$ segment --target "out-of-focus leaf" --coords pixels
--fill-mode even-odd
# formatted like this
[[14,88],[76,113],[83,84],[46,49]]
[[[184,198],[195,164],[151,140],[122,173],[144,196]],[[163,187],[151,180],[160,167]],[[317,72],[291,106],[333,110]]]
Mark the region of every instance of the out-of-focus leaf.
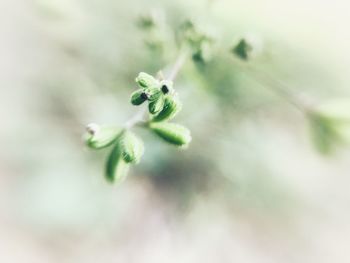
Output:
[[245,39],[242,39],[233,47],[232,52],[241,59],[246,60],[248,60],[250,53],[251,52],[253,48],[252,47]]
[[316,148],[320,153],[327,154],[331,153],[339,142],[340,141],[340,137],[337,130],[334,125],[334,122],[330,119],[318,114],[311,114],[309,117],[310,126],[311,134],[314,144]]
[[334,99],[324,103],[318,106],[315,110],[320,114],[329,118],[343,122],[350,122],[350,99],[348,98],[343,98],[341,99]]

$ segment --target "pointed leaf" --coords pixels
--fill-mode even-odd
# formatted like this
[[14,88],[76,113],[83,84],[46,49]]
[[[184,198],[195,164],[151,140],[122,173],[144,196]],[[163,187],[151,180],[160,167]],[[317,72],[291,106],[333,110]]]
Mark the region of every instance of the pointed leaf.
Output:
[[246,60],[248,60],[251,50],[252,52],[252,47],[245,39],[241,39],[238,43],[232,50],[233,53],[241,59]]
[[126,163],[135,163],[133,164],[139,163],[140,160],[144,152],[144,146],[142,140],[133,133],[129,131],[127,131],[123,136],[120,142],[120,145],[122,157]]
[[150,98],[149,107],[149,112],[152,114],[158,114],[163,109],[164,105],[164,97],[162,92],[160,91],[156,93]]
[[139,85],[140,87],[145,88],[154,87],[158,87],[159,85],[159,81],[157,80],[152,76],[146,73],[142,72],[141,72],[135,80]]
[[121,132],[121,129],[116,127],[101,127],[93,134],[91,134],[87,135],[86,143],[90,148],[95,149],[101,149],[109,146],[114,143],[118,136]]
[[191,136],[189,130],[183,126],[177,124],[164,122],[156,123],[158,122],[154,123],[151,123],[150,126],[151,130],[157,134],[160,137],[166,141],[172,144],[179,146],[185,146],[189,144],[191,140]]
[[182,105],[177,96],[165,96],[164,102],[164,106],[161,112],[152,119],[152,121],[157,122],[173,119],[180,110],[181,110],[182,106]]
[[145,93],[143,89],[140,89],[132,93],[131,98],[131,103],[134,105],[139,105],[141,104],[148,99],[148,95]]
[[121,182],[127,175],[127,171],[128,173],[129,166],[123,159],[121,154],[120,147],[119,143],[117,143],[111,152],[107,160],[106,165],[105,175],[107,180],[110,182]]

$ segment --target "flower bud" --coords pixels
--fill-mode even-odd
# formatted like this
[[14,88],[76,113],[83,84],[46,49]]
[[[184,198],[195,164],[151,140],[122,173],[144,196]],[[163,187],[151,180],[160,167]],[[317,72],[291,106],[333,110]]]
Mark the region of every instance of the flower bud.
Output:
[[140,105],[145,101],[149,98],[148,97],[147,93],[145,93],[143,89],[140,89],[132,93],[131,98],[131,103],[134,105]]
[[182,105],[177,96],[165,96],[164,102],[164,106],[161,112],[155,116],[154,117],[152,120],[152,121],[157,122],[173,119],[180,110],[181,110],[182,106]]
[[146,73],[142,72],[141,72],[135,80],[138,84],[140,87],[144,88],[159,87],[159,81],[157,80],[152,76]]
[[152,114],[158,114],[163,109],[164,105],[164,98],[163,94],[159,89],[158,92],[157,92],[150,96],[149,101],[149,112]]

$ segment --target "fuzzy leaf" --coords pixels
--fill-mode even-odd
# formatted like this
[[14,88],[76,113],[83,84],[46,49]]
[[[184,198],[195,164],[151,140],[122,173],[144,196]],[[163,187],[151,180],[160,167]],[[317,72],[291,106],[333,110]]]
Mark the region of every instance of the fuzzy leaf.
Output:
[[139,163],[140,160],[144,152],[144,148],[143,141],[133,133],[128,131],[127,130],[123,136],[120,142],[120,146],[122,157],[126,163],[135,163],[133,164]]
[[158,114],[163,109],[164,105],[164,98],[163,93],[159,90],[160,91],[151,96],[149,100],[150,100],[149,105],[149,112],[152,114]]
[[178,98],[175,96],[165,96],[164,102],[164,106],[161,112],[157,115],[153,117],[152,121],[157,122],[168,120],[170,120],[174,118],[178,112],[182,109],[182,105]]
[[339,143],[339,136],[336,130],[333,122],[329,119],[317,114],[313,114],[309,116],[310,126],[311,135],[315,146],[318,151],[323,154],[327,154],[331,153],[334,149],[337,143]]
[[132,93],[131,98],[131,103],[134,105],[140,105],[145,101],[146,101],[148,97],[146,93],[145,93],[143,89],[140,89]]
[[87,135],[86,143],[88,147],[92,148],[93,149],[101,149],[109,146],[114,143],[121,131],[121,129],[120,128],[112,127],[101,127],[96,133],[91,135],[92,134]]
[[149,101],[153,101],[157,99],[158,99],[158,98],[161,94],[162,93],[159,87],[152,87],[144,89],[144,92],[147,94],[148,98]]
[[123,159],[121,154],[120,147],[119,143],[117,143],[111,152],[107,160],[106,165],[105,175],[107,180],[110,182],[121,182],[127,175],[127,171],[128,173],[129,166]]
[[185,127],[177,124],[164,122],[154,122],[156,123],[151,123],[150,126],[151,130],[157,134],[161,138],[169,143],[179,146],[186,146],[190,143],[191,139],[190,131]]
[[140,87],[145,88],[158,87],[159,85],[159,81],[157,80],[152,76],[146,73],[142,72],[141,71],[135,81],[139,84]]
[[315,110],[317,113],[322,114],[322,115],[340,122],[350,122],[350,99],[348,98],[342,98],[338,99],[333,99],[326,102],[316,107]]

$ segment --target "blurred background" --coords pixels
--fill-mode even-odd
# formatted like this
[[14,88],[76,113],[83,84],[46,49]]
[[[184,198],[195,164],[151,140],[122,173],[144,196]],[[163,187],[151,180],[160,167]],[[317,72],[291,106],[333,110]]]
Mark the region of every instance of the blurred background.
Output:
[[[327,1],[317,0],[233,0],[152,1],[70,0],[0,0],[0,219],[0,262],[236,262],[350,262],[350,229],[349,152],[346,147],[326,156],[316,151],[312,144],[308,122],[303,114],[263,83],[257,81],[249,70],[242,71],[241,64],[230,51],[236,40],[244,35],[251,35],[260,40],[261,54],[247,63],[266,72],[277,81],[285,83],[293,93],[315,103],[349,96],[350,60],[349,2],[344,0]],[[177,53],[173,32],[185,19],[190,19],[215,39],[213,58],[204,66],[188,60],[175,82],[184,106],[176,121],[190,127],[193,140],[187,151],[180,151],[159,141],[147,131],[137,130],[145,141],[146,152],[140,164],[132,169],[126,181],[119,186],[107,184],[103,176],[103,163],[108,151],[93,152],[87,149],[82,140],[85,124],[92,122],[103,124],[123,124],[138,110],[129,103],[129,95],[135,88],[134,79],[141,70],[153,74],[175,61]],[[149,33],[139,28],[138,18],[150,12],[156,16],[157,29]]]

